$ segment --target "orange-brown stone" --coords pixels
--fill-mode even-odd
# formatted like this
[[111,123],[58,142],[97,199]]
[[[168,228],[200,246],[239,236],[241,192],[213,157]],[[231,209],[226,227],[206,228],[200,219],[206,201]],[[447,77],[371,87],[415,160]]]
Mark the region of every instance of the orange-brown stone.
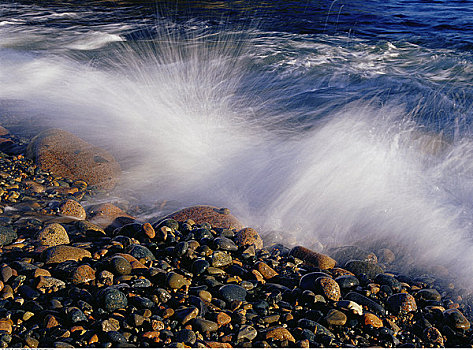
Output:
[[118,207],[110,203],[105,203],[92,207],[89,212],[90,218],[90,222],[102,228],[106,228],[111,225],[114,226],[121,226],[132,221],[134,218]]
[[94,146],[73,134],[64,130],[56,129],[50,129],[42,132],[33,138],[27,148],[27,156],[32,159],[44,170],[52,172],[56,175],[75,180],[82,180],[100,189],[112,189],[117,183],[121,170],[119,165],[112,155],[103,149]]
[[268,330],[265,335],[266,339],[272,339],[281,340],[279,341],[287,340],[295,343],[295,339],[288,329],[283,327],[275,327]]
[[374,314],[369,312],[365,312],[363,315],[363,325],[370,325],[374,327],[374,328],[378,328],[383,327],[383,321],[378,317]]
[[216,208],[218,207],[199,205],[201,206],[195,206],[182,209],[169,215],[168,218],[183,222],[191,219],[197,224],[201,224],[207,222],[213,227],[233,229],[239,230],[243,227],[237,218],[230,214],[229,210],[225,208]]
[[278,274],[275,270],[265,263],[263,262],[258,262],[255,266],[255,267],[259,273],[260,272],[263,277],[267,280],[268,280],[278,275]]
[[254,244],[256,249],[262,249],[263,247],[263,241],[257,231],[252,228],[245,228],[239,231],[238,231],[234,238],[235,243],[240,247],[241,247]]
[[296,246],[291,250],[290,254],[293,256],[302,260],[307,264],[322,269],[329,269],[333,268],[336,264],[335,260],[328,256],[311,250],[300,246]]

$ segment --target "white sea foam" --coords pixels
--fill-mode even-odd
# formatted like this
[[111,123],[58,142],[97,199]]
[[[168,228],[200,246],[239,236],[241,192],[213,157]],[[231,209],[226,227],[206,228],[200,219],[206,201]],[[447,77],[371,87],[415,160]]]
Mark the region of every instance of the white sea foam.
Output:
[[[280,97],[283,102],[287,91],[277,79],[266,74],[254,74],[249,60],[256,57],[250,42],[242,45],[238,35],[174,35],[161,33],[156,42],[134,47],[126,44],[115,54],[118,59],[94,65],[60,57],[37,57],[9,52],[0,52],[0,100],[21,100],[25,115],[33,113],[109,149],[119,158],[125,170],[121,189],[126,188],[144,201],[176,200],[185,205],[203,203],[230,207],[247,225],[256,226],[262,231],[281,230],[294,235],[297,243],[311,245],[318,241],[325,246],[351,243],[401,248],[416,258],[415,263],[442,264],[466,277],[473,273],[472,217],[473,145],[469,135],[457,135],[447,142],[425,131],[416,120],[416,112],[394,99],[382,105],[361,99],[338,107],[321,106],[331,112],[310,127],[293,130],[293,120],[302,113],[296,108],[273,109],[275,102],[264,96]],[[316,116],[317,112],[306,108],[302,114]],[[465,280],[472,287],[472,281],[468,276]],[[391,44],[386,50],[397,50]]]

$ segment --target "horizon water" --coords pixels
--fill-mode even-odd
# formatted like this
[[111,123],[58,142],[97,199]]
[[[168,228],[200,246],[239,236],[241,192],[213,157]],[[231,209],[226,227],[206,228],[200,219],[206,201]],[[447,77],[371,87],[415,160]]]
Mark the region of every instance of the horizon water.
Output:
[[31,136],[41,128],[60,127],[110,151],[119,160],[124,172],[114,197],[152,208],[142,219],[158,218],[169,212],[158,203],[171,203],[172,210],[201,203],[229,208],[245,225],[257,228],[270,241],[306,246],[319,251],[338,245],[356,245],[371,250],[390,248],[406,258],[398,264],[406,270],[444,266],[467,287],[473,288],[473,136],[472,132],[473,54],[473,1],[410,1],[398,0],[385,3],[378,1],[278,1],[254,3],[245,1],[153,2],[23,2],[5,1],[0,3],[0,123],[15,119],[12,131]]

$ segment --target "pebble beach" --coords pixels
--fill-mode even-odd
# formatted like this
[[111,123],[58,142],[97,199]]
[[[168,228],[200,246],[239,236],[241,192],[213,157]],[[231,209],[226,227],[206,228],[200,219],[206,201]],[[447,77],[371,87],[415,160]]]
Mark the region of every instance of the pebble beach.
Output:
[[266,244],[264,235],[242,224],[231,212],[231,208],[219,208],[208,205],[188,207],[152,221],[141,220],[139,212],[111,201],[90,205],[94,198],[102,198],[119,183],[120,166],[108,152],[89,144],[77,136],[58,129],[44,131],[31,140],[22,140],[2,127],[0,145],[0,345],[4,347],[27,348],[46,347],[203,347],[207,348],[256,347],[470,347],[473,343],[468,292],[433,274],[411,275],[395,271],[404,261],[388,248],[373,252],[354,246],[335,247],[328,251],[315,251],[302,246],[287,247],[279,243]]

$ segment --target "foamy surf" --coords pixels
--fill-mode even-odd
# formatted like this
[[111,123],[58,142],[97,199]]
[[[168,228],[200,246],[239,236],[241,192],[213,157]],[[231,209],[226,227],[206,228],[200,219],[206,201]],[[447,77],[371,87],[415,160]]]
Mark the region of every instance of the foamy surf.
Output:
[[[389,90],[376,98],[364,99],[352,91],[347,102],[321,100],[319,105],[310,98],[297,102],[300,95],[295,89],[301,80],[300,71],[293,72],[294,60],[290,58],[261,71],[255,69],[272,55],[260,54],[275,47],[253,46],[251,35],[223,30],[216,34],[170,31],[161,31],[156,39],[143,44],[119,43],[121,48],[106,52],[107,58],[91,65],[86,56],[33,55],[12,51],[0,51],[0,100],[21,101],[21,110],[14,110],[18,116],[35,115],[41,123],[65,128],[113,152],[124,167],[123,182],[116,194],[131,192],[141,202],[172,200],[185,205],[205,203],[228,207],[248,225],[258,227],[262,232],[281,231],[286,244],[303,244],[321,249],[329,246],[356,244],[369,249],[392,248],[412,255],[416,266],[444,265],[471,286],[472,246],[471,240],[472,204],[469,190],[473,173],[471,140],[468,132],[452,132],[453,126],[446,124],[441,127],[450,140],[435,147],[437,136],[427,129],[419,115],[422,108],[401,104],[399,95],[389,98]],[[386,46],[378,61],[371,50],[361,59],[380,63],[377,67],[369,66],[373,75],[385,75],[387,67],[384,59],[395,63],[399,54],[392,44]],[[313,83],[313,92],[334,87],[332,81],[343,72],[343,51],[334,46],[338,61],[331,75]],[[79,48],[87,51],[102,47],[120,36],[100,37],[84,43]],[[282,78],[296,74],[293,86],[276,74],[284,65],[293,66],[283,71]],[[362,76],[367,65],[351,67]],[[320,57],[311,62],[329,63],[328,57]],[[321,47],[316,45],[312,55],[316,58]],[[398,68],[403,69],[406,61],[405,55]],[[351,56],[359,62],[359,55],[352,51]],[[304,70],[314,67],[297,64]],[[320,45],[331,45],[329,40]]]

